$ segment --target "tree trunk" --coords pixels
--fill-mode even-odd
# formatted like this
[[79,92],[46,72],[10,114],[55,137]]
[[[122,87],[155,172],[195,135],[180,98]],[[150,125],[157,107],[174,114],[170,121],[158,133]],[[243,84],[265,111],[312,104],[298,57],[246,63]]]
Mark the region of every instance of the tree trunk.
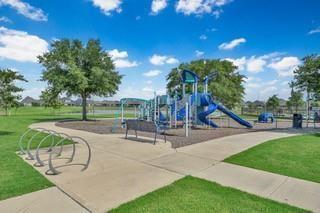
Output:
[[82,120],[85,121],[87,120],[87,97],[84,95],[82,95]]

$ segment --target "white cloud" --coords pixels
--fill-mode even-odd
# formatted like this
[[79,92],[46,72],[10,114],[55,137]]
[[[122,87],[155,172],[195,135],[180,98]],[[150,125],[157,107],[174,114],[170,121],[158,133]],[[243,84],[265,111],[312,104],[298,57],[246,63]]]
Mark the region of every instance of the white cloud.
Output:
[[276,84],[277,82],[278,84],[278,80],[274,79],[275,80],[268,81],[264,83],[264,86],[271,86]]
[[150,85],[153,83],[151,80],[146,81],[147,84]]
[[117,69],[118,68],[130,68],[138,66],[138,63],[135,61],[130,61],[128,58],[129,56],[127,51],[121,51],[117,49],[113,49],[113,50],[108,51],[108,53],[113,61]]
[[197,50],[196,49],[195,54],[197,57],[202,57],[204,54],[204,52],[202,51]]
[[163,72],[159,70],[151,70],[142,74],[147,77],[154,77],[159,75]]
[[138,66],[138,63],[135,61],[130,61],[127,59],[118,59],[114,61],[114,63],[117,69],[118,68],[130,68]]
[[271,87],[266,87],[260,91],[260,93],[264,98],[265,100],[267,96],[268,97],[269,97],[274,94],[274,91],[275,93],[278,89],[278,88],[274,86],[269,86]]
[[273,69],[277,71],[278,75],[282,77],[293,76],[293,72],[301,62],[300,62],[299,58],[291,56],[287,57],[283,57],[283,58],[273,62],[268,65],[268,67]]
[[27,3],[24,2],[20,0],[0,0],[0,6],[8,6],[14,9],[20,14],[30,19],[37,21],[47,21],[47,17],[46,14],[44,14],[43,10],[39,8],[36,8]]
[[150,12],[154,15],[158,14],[159,12],[167,7],[167,0],[154,0],[152,1],[151,10],[153,12]]
[[260,56],[261,59],[268,60],[270,59],[275,60],[281,56],[285,55],[287,53],[283,52],[271,52],[273,53],[266,54],[262,56]]
[[246,86],[246,87],[251,88],[260,88],[261,86],[261,84],[259,83],[248,83]]
[[179,60],[173,57],[164,55],[160,55],[154,54],[153,56],[149,58],[150,63],[154,65],[158,65],[171,64],[175,64],[179,63]]
[[39,87],[34,87],[36,88],[25,89],[24,91],[20,92],[20,94],[22,97],[23,98],[27,97],[28,96],[29,96],[35,99],[39,99],[39,98],[41,94],[41,92],[45,90],[45,88]]
[[166,89],[164,88],[158,88],[150,86],[139,88],[131,86],[128,87],[120,86],[120,89],[117,94],[113,97],[111,99],[115,100],[119,100],[122,98],[134,97],[138,98],[149,99],[154,98],[154,91],[158,92],[157,93],[157,95],[162,95],[166,94]]
[[179,12],[184,14],[185,15],[189,15],[196,14],[194,15],[210,14],[210,13],[216,16],[216,17],[219,16],[222,11],[220,8],[225,5],[231,2],[231,0],[179,0],[176,5],[176,12]]
[[222,43],[218,48],[221,50],[231,50],[233,49],[242,43],[245,43],[246,41],[246,39],[244,38],[237,38],[239,39],[235,39],[229,42]]
[[173,57],[169,57],[166,61],[167,64],[175,64],[179,63],[179,60]]
[[318,33],[320,33],[320,27],[318,27],[316,28],[311,30],[307,33],[310,35]]
[[240,58],[236,59],[228,58],[224,59],[231,62],[235,65],[236,66],[237,66],[239,71],[241,71],[245,70],[247,61],[246,58],[247,57],[242,57]]
[[161,65],[165,64],[165,60],[167,59],[167,56],[156,55],[156,54],[154,55],[150,58],[149,59],[150,63],[154,65]]
[[141,89],[143,90],[141,91],[146,92],[150,92],[150,93],[154,92],[154,89],[151,87],[145,87]]
[[14,60],[21,62],[37,62],[37,56],[41,55],[48,50],[48,43],[44,40],[35,35],[31,35],[26,32],[22,31],[8,29],[4,27],[0,27],[0,58],[4,58]]
[[128,56],[128,55],[127,51],[119,51],[118,49],[115,49],[108,51],[109,54],[113,60],[117,59],[121,59],[129,57]]
[[104,14],[110,16],[112,13],[114,11],[118,13],[119,13],[123,10],[121,8],[122,0],[91,0],[94,6],[98,7]]
[[257,73],[263,71],[265,66],[268,63],[260,57],[257,57],[253,56],[249,59],[248,60],[246,66],[247,64],[247,70],[248,72]]
[[4,16],[1,16],[3,17],[0,17],[0,22],[8,23],[12,23],[12,19],[11,21],[8,17]]
[[244,85],[245,87],[245,99],[253,101],[258,99],[261,100],[265,100],[271,96],[275,94],[279,95],[280,98],[288,99],[290,93],[290,89],[288,85],[288,81],[284,82],[285,81],[279,81],[278,79],[268,80],[270,81],[265,81],[259,78],[255,77],[249,77],[245,83]]
[[225,60],[232,62],[234,65],[238,67],[238,71],[243,71],[245,70],[252,73],[258,73],[264,71],[266,67],[269,67],[271,63],[276,62],[282,59],[282,56],[286,54],[285,53],[277,52],[274,52],[260,56],[252,56],[249,58],[247,58],[244,56],[240,58],[235,59],[231,58],[226,58]]
[[288,86],[290,82],[288,81],[284,81],[280,84],[283,86]]
[[207,36],[203,34],[202,36],[201,34],[200,38],[199,36],[200,40],[207,40],[208,37]]
[[261,79],[257,77],[248,76],[245,80],[246,83],[253,82],[253,81],[260,82],[261,82]]

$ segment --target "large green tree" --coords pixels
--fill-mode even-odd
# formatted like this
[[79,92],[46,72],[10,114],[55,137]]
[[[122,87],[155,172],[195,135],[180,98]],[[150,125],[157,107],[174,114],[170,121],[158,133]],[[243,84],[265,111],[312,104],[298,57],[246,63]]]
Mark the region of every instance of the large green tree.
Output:
[[[206,76],[212,74],[215,76],[209,83],[208,87],[208,91],[213,95],[215,99],[221,102],[228,107],[232,108],[241,103],[244,93],[244,88],[243,84],[245,76],[242,75],[237,72],[237,67],[233,65],[233,63],[228,61],[215,59],[211,60],[202,60],[191,61],[190,63],[182,63],[177,67],[172,69],[170,73],[167,76],[167,89],[169,93],[173,96],[177,92],[180,96],[182,92],[181,71],[185,69],[191,70],[198,74],[201,80]],[[199,89],[203,91],[203,86],[201,82],[199,85]],[[186,88],[187,92],[192,91],[190,86]]]
[[274,96],[269,97],[266,103],[267,107],[272,108],[273,113],[277,112],[276,111],[276,107],[277,109],[280,105],[280,100],[277,95],[272,95]]
[[303,93],[301,91],[295,90],[295,86],[294,82],[290,82],[289,85],[291,89],[291,94],[287,102],[287,107],[291,109],[291,112],[293,108],[296,113],[297,113],[298,109],[304,104],[303,97]]
[[302,63],[298,68],[294,70],[294,83],[297,88],[303,91],[307,92],[308,95],[311,94],[316,97],[319,97],[320,91],[320,56],[318,55],[309,55],[302,59]]
[[294,70],[294,83],[297,88],[298,89],[307,93],[307,97],[308,119],[310,116],[310,110],[309,112],[310,104],[310,100],[313,99],[319,100],[320,96],[320,80],[319,82],[320,76],[320,56],[318,55],[310,55],[303,58],[302,61],[303,62],[298,68]]
[[26,83],[26,79],[22,75],[15,71],[8,69],[0,69],[0,104],[5,110],[5,114],[9,116],[10,108],[17,106],[18,106],[18,102],[21,97],[18,93],[23,91],[23,89],[15,85],[16,81],[25,81]]
[[101,96],[105,97],[114,95],[120,85],[122,76],[115,70],[115,66],[107,52],[102,49],[99,40],[89,40],[85,46],[80,40],[75,40],[64,39],[52,42],[50,51],[39,57],[39,61],[43,66],[45,68],[42,74],[42,80],[47,82],[48,86],[43,97],[46,97],[54,103],[63,92],[69,96],[80,96],[82,99],[82,119],[87,121],[87,99],[91,96]]

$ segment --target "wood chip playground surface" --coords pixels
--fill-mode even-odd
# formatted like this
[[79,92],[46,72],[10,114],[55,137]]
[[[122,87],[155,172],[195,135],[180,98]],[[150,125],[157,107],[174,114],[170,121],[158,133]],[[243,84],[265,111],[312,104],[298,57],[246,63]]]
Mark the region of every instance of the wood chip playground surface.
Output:
[[[172,144],[172,148],[177,148],[197,143],[208,141],[213,139],[220,138],[232,135],[240,134],[257,131],[277,131],[300,132],[313,132],[319,130],[314,128],[313,124],[309,124],[309,128],[304,128],[300,130],[292,129],[292,120],[281,120],[276,123],[255,123],[252,129],[245,128],[241,126],[237,123],[230,119],[222,119],[218,118],[212,120],[221,127],[215,129],[201,126],[196,128],[191,128],[189,132],[189,137],[185,137],[185,132],[184,128],[169,129],[166,133],[167,139]],[[57,126],[62,127],[73,129],[80,130],[102,134],[125,134],[125,129],[121,128],[119,123],[117,123],[118,128],[114,131],[112,131],[115,120],[109,119],[107,120],[85,121],[65,121],[56,123]],[[139,136],[154,138],[154,133],[142,132],[138,132],[138,139],[134,137],[129,137],[130,140],[135,140],[141,142],[148,143],[152,143],[153,139],[149,140],[139,138]],[[159,135],[159,139],[164,139],[163,135]],[[134,135],[134,132],[129,131],[129,135]]]

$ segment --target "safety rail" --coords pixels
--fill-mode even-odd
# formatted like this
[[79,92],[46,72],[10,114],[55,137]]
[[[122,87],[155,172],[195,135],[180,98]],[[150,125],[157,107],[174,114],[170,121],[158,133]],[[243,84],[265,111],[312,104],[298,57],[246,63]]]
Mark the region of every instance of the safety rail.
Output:
[[[80,137],[76,136],[71,136],[64,133],[60,133],[55,131],[43,128],[30,128],[23,133],[18,141],[18,145],[20,149],[19,155],[27,155],[26,160],[35,160],[34,166],[38,167],[42,167],[46,165],[43,159],[43,155],[40,155],[40,151],[45,150],[48,154],[48,162],[47,164],[49,168],[45,173],[48,175],[56,175],[62,173],[56,169],[66,166],[79,165],[83,166],[82,171],[86,170],[88,168],[91,161],[91,154],[92,156],[91,148],[88,142],[84,139]],[[72,163],[74,159],[76,152],[76,144],[80,143],[86,145],[88,152],[88,156],[85,162],[81,163]],[[71,142],[72,148],[72,152],[71,150],[70,156],[63,158],[59,158],[62,154],[64,150],[64,146],[66,145],[66,141]],[[32,151],[32,144],[35,144],[35,139],[42,133],[46,133],[38,142],[33,155]],[[65,165],[54,166],[53,161],[57,159],[67,159]],[[31,135],[31,136],[27,143],[27,148],[25,149],[23,145],[23,141],[27,135]],[[42,147],[45,142],[51,138],[51,142],[49,146],[44,148]],[[30,134],[32,131],[36,131],[32,135]],[[55,142],[55,137],[59,138]]]

